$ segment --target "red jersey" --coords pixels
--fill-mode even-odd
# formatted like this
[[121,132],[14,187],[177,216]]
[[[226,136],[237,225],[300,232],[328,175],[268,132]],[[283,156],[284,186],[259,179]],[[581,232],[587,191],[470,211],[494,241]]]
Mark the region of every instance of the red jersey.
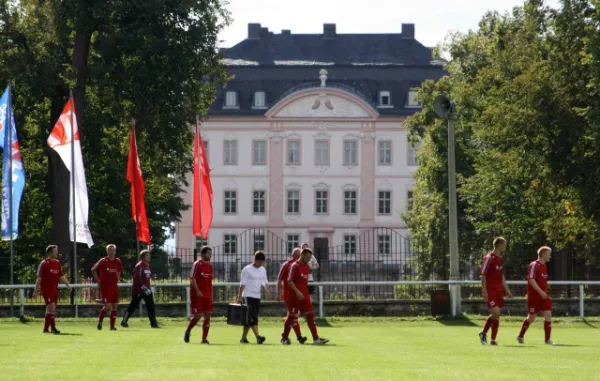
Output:
[[[212,298],[212,293],[213,269],[212,264],[201,259],[194,262],[190,275],[190,279],[195,279],[198,287],[201,293],[203,298]],[[199,297],[196,293],[195,287],[191,287],[190,291],[192,298]]]
[[[537,260],[530,263],[528,267],[528,272],[527,279],[534,279],[543,292],[548,292],[547,280],[548,276],[547,269],[547,265],[543,264],[538,260]],[[528,281],[527,289],[527,293],[528,297],[535,297],[533,298],[541,297],[539,293],[533,288]]]
[[[289,271],[288,282],[293,282],[297,289],[305,296],[305,301],[306,299],[310,300],[310,297],[308,289],[308,283],[310,272],[310,268],[308,264],[302,264],[296,260],[291,266]],[[294,292],[289,292],[290,299],[296,299],[296,296]]]
[[100,281],[103,287],[114,286],[116,287],[118,284],[119,278],[122,271],[122,267],[120,259],[118,258],[111,260],[107,257],[102,258],[92,267],[92,271],[98,271]]
[[289,274],[292,264],[296,262],[295,258],[287,261],[281,265],[280,270],[278,277],[278,281],[283,283],[283,298],[284,300],[288,300],[290,292],[288,284],[288,280]]
[[146,264],[142,261],[138,261],[134,268],[133,275],[132,294],[138,294],[142,293],[142,286],[150,287],[150,281],[151,273],[149,264]]
[[494,292],[503,290],[503,268],[502,257],[495,255],[492,251],[484,257],[483,262],[481,268],[480,274],[486,276],[487,291],[491,291]]
[[37,277],[41,279],[41,290],[58,289],[59,280],[63,275],[62,267],[60,261],[48,258],[40,262],[37,272]]

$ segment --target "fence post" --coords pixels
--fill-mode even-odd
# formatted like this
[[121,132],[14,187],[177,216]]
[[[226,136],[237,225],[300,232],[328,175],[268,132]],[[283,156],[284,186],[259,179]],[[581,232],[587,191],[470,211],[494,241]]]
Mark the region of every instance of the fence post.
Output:
[[322,319],[324,318],[323,298],[323,287],[324,286],[320,285],[318,287],[318,294],[319,312],[319,318]]
[[581,284],[579,286],[579,301],[580,317],[583,318],[585,317],[584,310],[584,300],[585,296],[584,293],[584,286],[585,285]]
[[186,288],[186,317],[190,317],[191,313],[191,307],[190,292],[190,288],[188,285]]
[[78,306],[78,299],[79,293],[77,292],[78,288],[78,284],[75,284],[73,289],[74,293],[75,312],[75,318],[78,318],[79,313]]
[[24,289],[20,288],[22,289],[19,289],[19,293],[20,311],[20,316],[24,316],[24,298],[25,300],[24,293]]

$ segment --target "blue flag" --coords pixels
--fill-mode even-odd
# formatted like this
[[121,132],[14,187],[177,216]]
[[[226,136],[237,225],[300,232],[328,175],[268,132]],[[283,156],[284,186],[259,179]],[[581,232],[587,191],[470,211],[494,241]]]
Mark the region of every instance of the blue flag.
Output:
[[[12,105],[9,86],[6,90],[0,99],[0,146],[3,150],[2,194],[2,209],[1,220],[2,240],[10,240],[12,231],[12,238],[16,239],[18,235],[18,219],[20,203],[25,184],[25,173],[21,156],[14,117],[12,110]],[[12,189],[12,217],[10,211],[10,204],[11,200],[10,193]],[[12,169],[11,166],[11,155],[12,157]]]

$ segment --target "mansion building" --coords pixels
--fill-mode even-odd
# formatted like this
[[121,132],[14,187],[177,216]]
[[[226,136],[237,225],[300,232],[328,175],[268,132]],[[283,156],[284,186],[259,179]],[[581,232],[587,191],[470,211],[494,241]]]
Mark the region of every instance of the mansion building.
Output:
[[[248,24],[248,37],[231,48],[221,50],[231,79],[225,88],[220,88],[207,120],[200,126],[211,172],[214,217],[208,240],[218,262],[249,261],[255,249],[265,249],[267,253],[285,257],[291,249],[306,241],[317,250],[319,260],[349,260],[366,255],[384,258],[393,254],[396,237],[409,237],[402,218],[412,194],[416,149],[408,141],[403,121],[421,108],[416,99],[417,89],[424,80],[437,80],[445,74],[442,62],[433,59],[432,50],[415,40],[415,24],[402,24],[400,33],[376,34],[337,34],[335,24],[325,24],[321,34],[294,34],[288,29],[276,34],[258,24]],[[192,235],[192,208],[182,213],[182,219],[176,226],[176,247],[192,249],[205,244]],[[191,205],[192,176],[190,172],[190,185],[182,197]]]

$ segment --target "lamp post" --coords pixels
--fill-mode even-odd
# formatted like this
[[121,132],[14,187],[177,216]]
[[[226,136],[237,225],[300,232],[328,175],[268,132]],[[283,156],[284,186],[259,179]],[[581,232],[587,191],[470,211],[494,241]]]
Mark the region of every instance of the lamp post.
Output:
[[[448,175],[449,197],[449,240],[450,262],[450,280],[459,281],[459,275],[458,235],[457,222],[457,205],[456,182],[455,146],[454,125],[455,103],[451,101],[448,96],[441,94],[436,97],[433,103],[433,107],[436,114],[440,117],[448,120]],[[459,284],[450,285],[451,301],[451,311],[453,318],[461,314],[461,289]]]

